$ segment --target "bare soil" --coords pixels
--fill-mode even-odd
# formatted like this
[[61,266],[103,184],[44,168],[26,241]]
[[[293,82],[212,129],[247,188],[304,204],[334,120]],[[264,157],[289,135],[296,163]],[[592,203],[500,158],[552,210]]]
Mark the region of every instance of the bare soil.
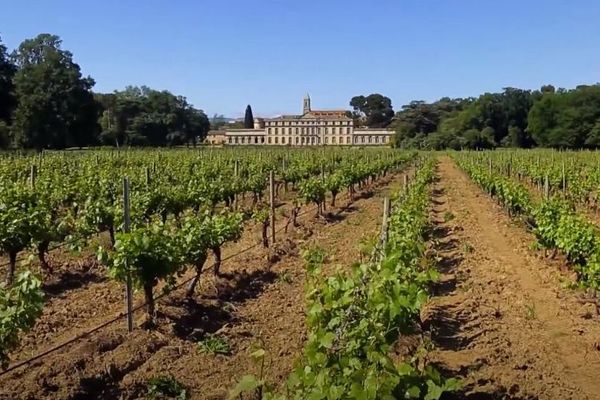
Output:
[[[257,346],[267,351],[267,364],[263,375],[271,382],[281,386],[301,353],[305,338],[304,290],[305,274],[301,253],[303,248],[319,244],[329,255],[325,270],[331,274],[339,265],[347,266],[360,259],[361,251],[357,243],[366,242],[380,230],[383,196],[401,187],[402,174],[383,178],[370,187],[364,189],[351,205],[347,206],[347,198],[341,197],[336,208],[328,205],[326,217],[315,218],[313,207],[306,207],[299,226],[278,234],[276,245],[268,249],[257,246],[224,262],[221,269],[222,277],[215,277],[210,270],[204,275],[193,299],[186,299],[182,290],[175,291],[158,302],[158,328],[150,331],[139,328],[127,335],[124,319],[28,365],[0,377],[0,399],[141,399],[146,397],[146,382],[150,378],[162,375],[172,376],[187,387],[192,399],[224,399],[228,391],[243,374],[259,372],[249,355]],[[14,360],[24,359],[100,324],[123,311],[123,286],[107,278],[90,253],[78,260],[61,263],[56,276],[45,284],[50,297],[41,318],[32,331],[26,335],[19,350],[12,355]],[[223,355],[208,354],[199,350],[198,342],[209,334],[217,335],[229,345],[231,351]],[[234,255],[260,241],[259,227],[251,227],[244,234],[241,241],[227,246],[222,256]],[[146,318],[143,312],[137,312],[136,326]],[[282,228],[285,222],[281,217],[277,227]],[[287,213],[283,204],[277,213]],[[136,303],[142,300],[138,293]]]
[[535,239],[519,224],[514,222],[447,157],[442,157],[439,166],[439,180],[435,185],[432,214],[434,225],[434,246],[438,253],[442,279],[435,287],[435,296],[422,314],[423,324],[430,333],[436,349],[428,356],[446,375],[462,377],[465,386],[458,398],[481,399],[566,399],[590,400],[600,398],[600,321],[595,303],[589,302],[581,292],[561,288],[566,279],[554,261],[543,258],[530,248]]

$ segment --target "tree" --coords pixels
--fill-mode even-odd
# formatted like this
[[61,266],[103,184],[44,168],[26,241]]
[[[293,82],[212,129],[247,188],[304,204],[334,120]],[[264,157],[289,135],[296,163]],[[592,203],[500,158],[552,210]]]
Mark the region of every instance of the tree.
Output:
[[16,71],[16,67],[11,61],[7,52],[7,48],[3,45],[0,38],[0,125],[3,121],[6,127],[10,124],[12,113],[16,105],[16,100],[13,93],[14,87],[13,82],[13,78]]
[[370,127],[385,127],[391,123],[394,113],[392,106],[391,99],[380,94],[371,94],[368,96],[356,96],[351,99],[350,104],[353,108],[353,116],[358,126],[363,124]]
[[540,146],[548,147],[567,148],[596,147],[598,143],[598,124],[600,120],[600,85],[583,85],[571,90],[560,89],[554,92],[550,91],[544,92],[540,100],[535,103],[529,112],[527,131]]
[[183,96],[177,96],[167,91],[159,91],[144,86],[140,87],[128,87],[124,90],[108,94],[96,94],[97,101],[102,105],[103,111],[99,119],[99,123],[102,128],[101,139],[103,143],[117,146],[126,145],[149,145],[154,146],[177,145],[185,143],[195,145],[204,138],[210,129],[210,122],[204,112],[191,106]]
[[494,136],[494,130],[490,127],[486,127],[483,131],[479,131],[476,129],[471,129],[467,130],[464,134],[465,143],[467,147],[474,149],[489,149],[495,147]]
[[98,133],[97,116],[98,110],[91,91],[94,82],[91,77],[82,78],[79,65],[74,62],[71,52],[61,49],[61,41],[58,36],[47,34],[40,34],[36,38],[25,40],[14,53],[14,59],[18,69],[14,77],[14,89],[18,104],[14,114],[13,128],[15,143],[23,147],[40,149],[47,148],[61,148],[86,145],[95,142]]
[[253,129],[254,127],[254,120],[252,110],[250,105],[247,105],[245,112],[244,124],[244,128],[249,129]]

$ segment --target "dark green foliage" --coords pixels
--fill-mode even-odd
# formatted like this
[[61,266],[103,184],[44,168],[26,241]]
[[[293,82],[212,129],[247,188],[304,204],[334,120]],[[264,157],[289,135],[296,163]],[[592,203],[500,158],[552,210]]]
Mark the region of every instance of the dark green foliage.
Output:
[[371,94],[367,96],[356,96],[351,99],[350,104],[353,108],[353,116],[356,124],[361,125],[365,125],[372,128],[385,127],[391,123],[394,113],[392,106],[391,99],[380,94]]
[[10,122],[12,113],[16,105],[16,100],[13,93],[14,87],[13,82],[13,78],[16,71],[16,67],[10,59],[6,48],[0,40],[0,135],[4,136],[3,126],[8,126]]
[[173,377],[165,376],[158,376],[147,381],[148,399],[161,400],[171,399],[178,400],[184,400],[188,398],[187,391],[184,386]]
[[58,36],[47,34],[40,34],[36,38],[25,40],[14,53],[14,59],[18,69],[14,77],[14,91],[18,104],[14,113],[14,119],[12,128],[14,144],[20,147],[40,149],[49,148],[63,148],[94,143],[98,131],[97,120],[97,108],[91,91],[94,81],[89,77],[82,77],[79,66],[74,61],[71,53],[61,48],[61,41]]
[[396,114],[392,126],[396,131],[395,144],[399,147],[413,147],[436,150],[447,148],[459,149],[468,148],[476,149],[491,148],[498,146],[527,148],[535,146],[561,148],[600,148],[600,85],[582,85],[572,90],[556,89],[551,85],[543,85],[540,90],[532,91],[506,87],[501,93],[486,93],[475,99],[454,99],[444,98],[432,103],[413,101]]
[[529,115],[529,131],[537,143],[542,147],[575,148],[587,147],[594,148],[600,146],[600,84],[590,86],[580,86],[573,90],[554,92],[549,91],[543,94],[540,100],[534,104]]
[[187,144],[196,145],[198,141],[202,141],[210,128],[208,118],[203,111],[193,108],[183,96],[176,96],[167,91],[157,91],[142,85],[142,87],[128,87],[123,91],[119,91],[109,94],[99,94],[95,97],[102,106],[103,111],[99,121],[102,129],[101,138],[102,143],[109,145],[121,146],[126,145],[144,145],[157,146]]
[[249,129],[253,129],[254,125],[254,120],[252,110],[250,105],[248,105],[245,111],[244,126],[244,128]]
[[91,77],[82,77],[79,65],[73,61],[73,55],[62,48],[62,41],[57,35],[41,34],[34,38],[26,40],[9,57],[5,46],[0,43],[0,147],[6,147],[11,144],[15,147],[32,148],[39,150],[91,146],[100,144],[120,146],[125,145],[147,145],[158,146],[188,144],[195,145],[204,139],[210,128],[209,120],[205,114],[188,103],[185,97],[175,95],[167,91],[159,91],[144,87],[128,87],[124,90],[108,94],[94,94],[91,89],[95,83]]
[[528,113],[535,98],[542,95],[538,92],[533,92],[512,88],[506,88],[500,93],[486,93],[477,98],[456,99],[444,98],[432,103],[413,101],[396,114],[393,125],[396,131],[396,145],[402,147],[419,147],[429,149],[451,148],[455,149],[470,148],[492,148],[499,145],[507,146],[530,147],[533,143],[527,134]]

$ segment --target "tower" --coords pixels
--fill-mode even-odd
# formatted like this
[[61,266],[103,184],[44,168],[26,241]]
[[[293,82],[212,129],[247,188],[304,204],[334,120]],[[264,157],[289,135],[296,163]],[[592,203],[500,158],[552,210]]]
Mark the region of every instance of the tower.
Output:
[[303,114],[305,114],[311,111],[311,102],[309,94],[307,93],[303,101]]

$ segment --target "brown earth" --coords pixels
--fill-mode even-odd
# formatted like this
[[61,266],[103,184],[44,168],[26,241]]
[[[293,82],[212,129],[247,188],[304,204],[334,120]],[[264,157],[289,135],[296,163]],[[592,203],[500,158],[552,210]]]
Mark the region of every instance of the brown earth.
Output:
[[[0,377],[0,399],[132,399],[145,398],[147,379],[160,375],[173,376],[187,387],[192,399],[222,399],[244,373],[259,373],[249,354],[254,348],[261,347],[267,351],[265,377],[275,384],[281,384],[291,370],[302,349],[305,338],[304,291],[305,272],[300,254],[304,247],[318,245],[324,248],[329,255],[325,269],[328,273],[334,270],[334,265],[347,266],[361,258],[359,242],[365,242],[379,230],[382,208],[381,197],[401,187],[402,175],[385,177],[366,190],[349,206],[344,208],[347,199],[338,198],[338,207],[327,206],[328,218],[315,218],[313,209],[308,207],[299,227],[279,234],[277,245],[267,250],[258,246],[223,263],[220,279],[207,272],[193,300],[186,299],[180,289],[159,301],[158,329],[151,331],[139,329],[127,336],[124,321],[120,321],[30,364]],[[94,326],[119,313],[123,307],[123,286],[105,278],[91,258],[77,265],[69,265],[74,268],[64,288],[60,280],[49,282],[47,288],[52,294],[36,327],[24,338],[23,345],[12,359],[24,359]],[[200,351],[197,342],[208,334],[216,334],[228,343],[231,351],[226,355],[206,354]],[[259,242],[259,232],[254,226],[246,232],[240,242],[228,246],[223,255],[228,256]],[[138,323],[145,318],[141,311],[135,315]],[[284,220],[277,225],[283,227]]]
[[530,248],[535,239],[519,224],[511,221],[498,205],[486,195],[447,157],[442,157],[439,166],[439,181],[435,184],[432,215],[434,223],[434,246],[438,254],[443,279],[435,286],[436,295],[423,313],[424,327],[430,331],[435,348],[429,357],[447,375],[462,377],[465,387],[459,398],[480,399],[567,399],[590,400],[600,398],[600,322],[596,305],[587,302],[582,293],[562,288],[565,280],[555,262],[542,258]]

